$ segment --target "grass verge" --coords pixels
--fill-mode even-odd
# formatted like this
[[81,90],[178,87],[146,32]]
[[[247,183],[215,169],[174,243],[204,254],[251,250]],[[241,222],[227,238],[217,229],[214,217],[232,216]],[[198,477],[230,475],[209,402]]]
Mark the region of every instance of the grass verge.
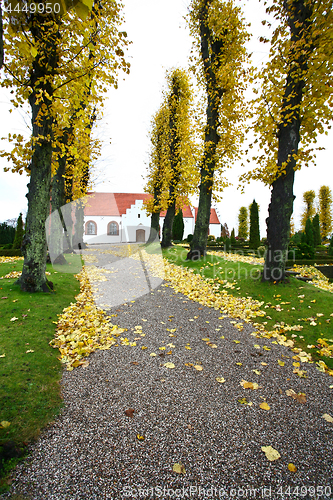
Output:
[[[263,317],[256,317],[255,322],[264,325],[266,330],[273,330],[278,325],[287,324],[293,326],[298,325],[303,328],[298,332],[283,332],[288,338],[292,338],[296,346],[301,348],[305,351],[311,353],[313,360],[317,361],[321,360],[325,362],[329,368],[333,369],[333,357],[323,355],[327,347],[333,346],[332,326],[333,322],[333,296],[330,292],[317,288],[310,284],[290,277],[289,283],[261,283],[260,278],[261,266],[238,262],[227,261],[215,255],[209,255],[197,261],[185,261],[188,249],[175,246],[163,251],[163,255],[170,263],[192,269],[202,277],[217,285],[220,290],[226,290],[231,296],[250,298],[264,303],[261,307],[267,314]],[[319,338],[324,342],[318,342]]]
[[[69,267],[53,269],[52,265],[47,265],[47,271],[52,275],[47,277],[54,283],[55,293],[38,293],[32,294],[24,292],[15,284],[16,278],[0,280],[0,398],[1,402],[0,417],[0,475],[0,493],[6,491],[9,485],[8,473],[24,455],[26,446],[32,440],[36,439],[41,429],[54,420],[62,406],[61,390],[59,382],[61,378],[63,369],[58,359],[59,353],[48,344],[54,336],[58,316],[79,292],[79,283],[72,271],[79,270],[77,256],[66,256]],[[21,272],[23,260],[10,263],[0,263],[0,277],[12,272]]]

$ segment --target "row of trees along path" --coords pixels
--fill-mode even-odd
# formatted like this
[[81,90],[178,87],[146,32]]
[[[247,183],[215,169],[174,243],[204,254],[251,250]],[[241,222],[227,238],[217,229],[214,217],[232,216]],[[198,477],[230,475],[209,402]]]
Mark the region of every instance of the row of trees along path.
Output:
[[[60,207],[68,201],[79,199],[86,193],[89,185],[91,165],[99,150],[99,143],[91,137],[92,127],[103,104],[103,96],[108,86],[117,86],[117,74],[122,70],[129,73],[129,66],[124,57],[124,50],[128,44],[126,32],[120,31],[122,22],[121,5],[113,0],[88,2],[79,0],[74,2],[62,2],[63,11],[58,12],[55,6],[61,4],[53,2],[51,11],[45,14],[28,10],[14,10],[18,2],[9,2],[4,17],[3,49],[5,56],[3,86],[15,89],[12,103],[16,108],[29,103],[32,117],[32,135],[27,141],[20,135],[9,135],[9,140],[15,144],[10,153],[3,153],[13,164],[13,172],[27,171],[31,177],[28,187],[28,210],[22,248],[24,257],[23,270],[19,282],[23,291],[51,291],[46,276],[46,238],[45,223],[50,211],[50,198],[52,198],[52,209],[61,216],[54,219],[51,234],[55,237],[54,246],[62,239],[62,221]],[[75,4],[75,8],[67,9]]]
[[[269,19],[275,22],[270,39],[260,38],[263,43],[270,43],[269,61],[259,70],[251,69],[245,47],[249,38],[247,27],[240,10],[232,1],[210,0],[192,0],[188,18],[191,34],[195,38],[192,65],[204,97],[202,107],[206,117],[204,127],[196,127],[196,162],[191,165],[194,184],[199,176],[199,204],[193,239],[188,259],[198,258],[206,252],[212,198],[218,199],[219,194],[227,184],[223,175],[227,167],[240,158],[240,147],[245,138],[245,120],[250,120],[251,125],[246,129],[253,131],[255,139],[246,152],[252,151],[252,158],[246,160],[257,162],[256,167],[240,176],[240,182],[242,186],[251,180],[260,180],[271,188],[271,199],[267,224],[268,249],[262,277],[264,281],[277,281],[285,279],[285,269],[294,199],[293,188],[295,171],[315,160],[313,145],[319,134],[325,131],[333,117],[331,74],[332,70],[331,40],[333,29],[332,1],[280,0],[268,4],[266,11]],[[160,209],[168,207],[172,200],[164,197],[164,206],[158,201],[167,190],[158,170],[167,148],[158,141],[157,125],[161,117],[160,113],[155,119],[152,143],[152,168],[148,175],[146,190],[154,195],[154,201],[149,208],[153,212],[155,236],[157,231]],[[256,97],[247,105],[243,93],[251,82]],[[179,202],[184,204],[191,193],[191,189],[183,192]],[[162,239],[162,247],[172,243],[169,239]],[[178,163],[183,161],[183,157],[179,154]],[[262,24],[272,26],[265,19]],[[170,144],[172,131],[168,131]]]
[[[257,178],[272,188],[267,223],[268,250],[262,280],[283,280],[294,200],[293,188],[295,171],[314,160],[313,144],[333,118],[331,74],[333,59],[331,48],[333,25],[333,0],[278,0],[267,4],[266,13],[274,23],[270,38],[261,37],[262,43],[270,43],[269,61],[259,70],[251,69],[246,47],[249,36],[240,8],[231,0],[191,0],[188,18],[190,30],[195,41],[191,65],[196,74],[203,101],[204,124],[190,112],[191,94],[188,76],[184,70],[174,69],[168,76],[169,87],[160,110],[155,117],[152,135],[153,153],[147,189],[154,195],[150,208],[156,236],[157,216],[162,210],[167,210],[162,246],[170,245],[173,217],[199,183],[199,204],[193,239],[188,259],[205,255],[212,199],[218,200],[219,194],[227,184],[224,174],[226,168],[240,158],[246,130],[244,124],[250,117],[255,140],[250,146],[258,166],[240,176],[241,184]],[[19,107],[29,103],[32,117],[32,135],[27,141],[20,134],[7,137],[13,144],[12,150],[1,154],[12,161],[12,171],[19,172],[26,170],[30,175],[26,228],[22,249],[24,257],[23,272],[19,281],[22,289],[29,291],[50,291],[46,276],[46,245],[45,222],[50,210],[50,192],[54,211],[58,211],[63,202],[78,199],[87,192],[91,175],[91,165],[99,150],[99,143],[91,137],[91,130],[103,102],[103,94],[109,86],[117,86],[118,71],[130,72],[123,51],[128,43],[126,33],[119,30],[122,21],[120,4],[112,0],[86,2],[79,0],[73,3],[64,1],[60,12],[56,12],[54,0],[49,3],[54,7],[47,13],[13,10],[18,1],[8,1],[5,13],[0,9],[0,63],[4,70],[3,86],[14,89],[13,106]],[[247,104],[243,94],[250,83],[257,97]]]

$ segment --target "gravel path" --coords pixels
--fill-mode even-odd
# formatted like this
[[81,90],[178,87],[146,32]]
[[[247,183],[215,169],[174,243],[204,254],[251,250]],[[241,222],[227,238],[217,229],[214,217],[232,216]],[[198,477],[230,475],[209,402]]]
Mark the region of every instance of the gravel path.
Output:
[[[210,498],[333,499],[333,455],[332,450],[333,424],[321,417],[326,413],[333,415],[332,390],[333,379],[317,370],[314,364],[303,364],[309,378],[301,378],[293,373],[293,353],[290,349],[250,335],[255,330],[246,324],[240,333],[227,318],[220,319],[220,312],[189,300],[162,282],[158,287],[132,302],[113,307],[109,312],[118,316],[112,320],[122,327],[129,328],[125,335],[131,340],[138,338],[136,347],[120,346],[91,354],[89,366],[65,373],[62,380],[65,409],[54,425],[45,430],[36,444],[31,447],[31,457],[17,468],[11,494],[0,496],[33,500],[91,500],[137,498],[149,499]],[[282,455],[277,461],[268,461],[261,446],[271,446]],[[306,394],[307,403],[301,403],[285,394],[288,389]],[[257,390],[245,389],[239,384],[242,380],[257,382],[260,386]],[[186,473],[173,472],[174,463],[182,463]],[[270,407],[269,412],[258,407],[265,400]],[[288,470],[289,462],[297,467],[296,473]],[[218,347],[211,347],[202,338],[208,338]],[[225,383],[218,383],[215,377],[224,377]],[[130,409],[135,410],[132,417],[124,413]],[[176,368],[165,368],[167,362],[173,363]],[[242,397],[253,405],[241,404]],[[279,366],[277,359],[285,361],[285,366]],[[201,371],[186,363],[201,366]]]

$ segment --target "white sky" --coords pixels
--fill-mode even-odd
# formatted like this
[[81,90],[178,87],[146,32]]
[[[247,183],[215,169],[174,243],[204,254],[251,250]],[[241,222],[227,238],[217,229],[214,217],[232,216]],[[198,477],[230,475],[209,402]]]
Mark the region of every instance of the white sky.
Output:
[[[95,190],[102,192],[143,192],[145,172],[149,159],[150,145],[148,135],[151,117],[160,106],[162,89],[165,82],[165,72],[172,67],[187,67],[191,41],[184,17],[190,0],[123,0],[126,23],[125,28],[131,41],[128,58],[131,63],[131,73],[124,77],[120,74],[119,89],[110,91],[105,105],[104,116],[97,128],[96,135],[103,140],[104,145],[98,167],[102,174],[98,177],[105,180],[96,185]],[[227,223],[230,231],[234,226],[237,234],[239,208],[250,204],[254,197],[260,206],[260,221],[261,237],[266,235],[265,220],[270,199],[270,190],[259,182],[252,182],[243,195],[236,189],[237,177],[244,170],[238,164],[228,171],[228,178],[235,184],[224,190],[222,201],[217,206],[221,223]],[[313,189],[318,193],[320,186],[324,184],[332,186],[333,177],[331,165],[331,159],[333,155],[333,131],[318,141],[318,145],[325,147],[325,151],[318,152],[316,166],[296,172],[294,191],[296,198],[294,205],[294,218],[297,228],[302,210],[302,195],[305,190]],[[0,221],[19,216],[20,211],[26,210],[27,176],[2,172],[7,163],[6,159],[0,158]],[[266,58],[266,45],[259,44],[258,39],[263,29],[261,21],[264,17],[263,7],[258,0],[242,0],[246,18],[251,24],[252,39],[249,49],[253,54],[253,63],[258,64]],[[29,117],[21,112],[9,113],[9,94],[1,88],[0,109],[1,114],[0,131],[1,137],[9,133],[27,132]]]

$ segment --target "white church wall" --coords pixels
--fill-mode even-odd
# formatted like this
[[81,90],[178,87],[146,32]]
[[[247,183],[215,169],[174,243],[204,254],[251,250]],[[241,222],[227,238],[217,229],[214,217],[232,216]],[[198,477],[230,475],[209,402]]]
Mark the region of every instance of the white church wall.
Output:
[[[84,216],[85,231],[86,234],[86,223],[90,221],[95,222],[97,229],[97,234],[93,235],[84,234],[83,242],[91,244],[104,243],[117,243],[121,241],[121,232],[122,224],[120,216]],[[119,235],[108,235],[107,232],[108,224],[111,222],[117,222],[119,226]]]
[[216,238],[221,236],[221,224],[210,224],[209,227],[209,233],[210,235],[214,235],[215,237]]

